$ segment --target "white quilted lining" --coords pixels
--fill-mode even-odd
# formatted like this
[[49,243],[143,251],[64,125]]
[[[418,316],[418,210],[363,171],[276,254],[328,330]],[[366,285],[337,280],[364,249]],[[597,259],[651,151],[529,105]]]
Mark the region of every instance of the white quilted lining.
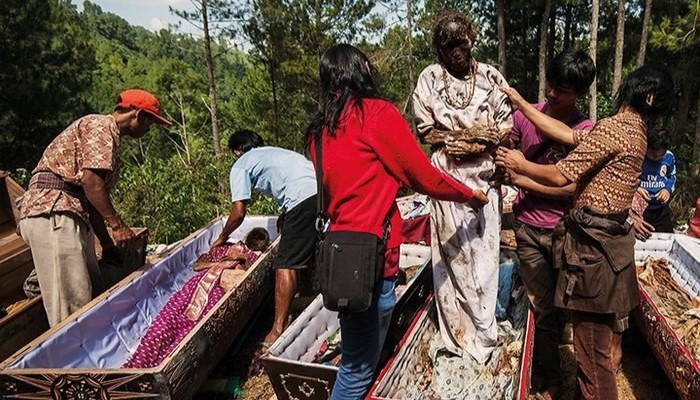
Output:
[[650,239],[645,242],[637,241],[635,245],[635,262],[642,263],[649,257],[657,258],[664,257],[670,261],[670,270],[672,278],[686,290],[696,296],[700,296],[700,240],[679,234],[658,233],[654,233]]
[[[154,319],[171,296],[183,287],[194,274],[190,266],[200,255],[209,250],[211,244],[221,232],[225,220],[219,219],[207,229],[201,232],[152,266],[143,274],[111,294],[104,300],[86,310],[73,321],[64,326],[30,350],[8,367],[13,369],[26,368],[61,368],[118,369],[136,349],[142,337]],[[246,233],[255,227],[263,227],[267,229],[273,242],[277,237],[276,217],[256,216],[248,216],[243,223],[230,237],[232,241],[242,240]],[[209,315],[216,311],[211,309]]]
[[[324,308],[321,295],[319,295],[300,315],[269,349],[269,357],[281,359],[294,362],[311,363],[322,343],[339,328],[339,321],[337,313]],[[411,244],[402,244],[400,248],[400,256],[399,267],[406,267],[419,264],[424,268],[431,258],[431,247]],[[409,287],[417,281],[414,280],[409,283]],[[312,365],[319,366],[317,363]],[[401,295],[407,292],[403,291]]]

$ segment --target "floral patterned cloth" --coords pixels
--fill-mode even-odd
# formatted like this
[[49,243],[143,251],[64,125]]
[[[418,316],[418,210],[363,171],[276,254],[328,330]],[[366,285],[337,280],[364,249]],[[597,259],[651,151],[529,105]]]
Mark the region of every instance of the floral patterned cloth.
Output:
[[[222,257],[228,252],[215,248],[214,254],[208,254],[202,258],[212,261],[216,259],[220,261],[217,265],[199,272],[186,283],[182,289],[173,295],[155,319],[144,336],[136,350],[122,367],[127,368],[150,368],[159,365],[178,345],[192,329],[213,307],[223,296],[225,292],[218,284],[222,272],[228,268],[235,268],[240,261],[222,261]],[[257,255],[240,244],[236,244],[249,258],[251,264],[257,259]]]
[[[44,171],[50,171],[69,183],[80,185],[84,169],[108,170],[105,180],[108,190],[112,189],[116,180],[118,168],[118,151],[120,144],[119,129],[115,119],[110,115],[87,115],[75,121],[55,138],[46,149],[33,173]],[[89,224],[89,219],[87,211],[79,199],[69,195],[57,189],[39,189],[30,186],[26,193],[17,200],[20,211],[20,219],[47,214],[54,212],[69,212],[77,215]]]

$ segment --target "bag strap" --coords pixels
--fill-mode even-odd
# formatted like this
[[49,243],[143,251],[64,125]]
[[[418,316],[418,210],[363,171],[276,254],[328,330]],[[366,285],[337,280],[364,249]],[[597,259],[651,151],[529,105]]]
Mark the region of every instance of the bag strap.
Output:
[[317,186],[317,213],[318,213],[315,224],[316,229],[319,234],[323,234],[325,230],[325,226],[328,219],[325,213],[325,198],[323,184],[323,175],[322,152],[322,135],[318,135],[315,139],[315,145],[316,163],[315,167]]
[[[315,145],[316,163],[315,167],[317,186],[317,209],[318,213],[315,224],[317,232],[322,235],[325,231],[326,224],[329,219],[327,215],[325,215],[325,194],[323,186],[323,175],[322,152],[322,135],[320,135],[315,140]],[[390,218],[391,206],[385,217],[382,229],[384,243],[388,243],[388,237],[391,230],[391,223]]]

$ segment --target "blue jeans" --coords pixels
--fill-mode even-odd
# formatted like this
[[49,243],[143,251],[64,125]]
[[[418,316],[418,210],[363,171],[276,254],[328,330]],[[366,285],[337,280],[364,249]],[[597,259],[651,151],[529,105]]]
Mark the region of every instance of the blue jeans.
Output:
[[394,288],[395,279],[384,279],[375,292],[372,306],[367,311],[356,313],[344,313],[340,317],[341,336],[342,340],[341,345],[342,353],[341,362],[331,396],[331,400],[348,400],[363,399],[372,385],[374,372],[389,326],[396,299]]

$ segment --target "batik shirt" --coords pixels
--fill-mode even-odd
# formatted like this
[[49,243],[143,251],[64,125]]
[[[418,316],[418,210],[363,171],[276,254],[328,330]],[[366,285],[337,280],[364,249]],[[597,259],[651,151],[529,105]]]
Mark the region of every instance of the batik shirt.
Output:
[[[88,115],[75,121],[55,138],[46,149],[33,173],[49,171],[57,175],[67,182],[72,184],[81,185],[82,176],[85,169],[103,170],[108,171],[105,178],[107,189],[111,190],[116,180],[118,165],[118,149],[120,145],[119,129],[115,119],[110,115]],[[21,219],[31,217],[49,214],[53,212],[65,212],[75,214],[89,224],[89,218],[86,206],[81,200],[56,189],[39,189],[30,187],[27,191],[18,201]]]
[[575,208],[586,206],[597,213],[606,214],[616,214],[628,211],[631,207],[634,194],[638,186],[643,161],[646,151],[646,124],[637,113],[622,113],[599,121],[589,133],[575,132],[574,136],[577,146],[568,156],[555,165],[568,180],[578,183],[574,204]]

